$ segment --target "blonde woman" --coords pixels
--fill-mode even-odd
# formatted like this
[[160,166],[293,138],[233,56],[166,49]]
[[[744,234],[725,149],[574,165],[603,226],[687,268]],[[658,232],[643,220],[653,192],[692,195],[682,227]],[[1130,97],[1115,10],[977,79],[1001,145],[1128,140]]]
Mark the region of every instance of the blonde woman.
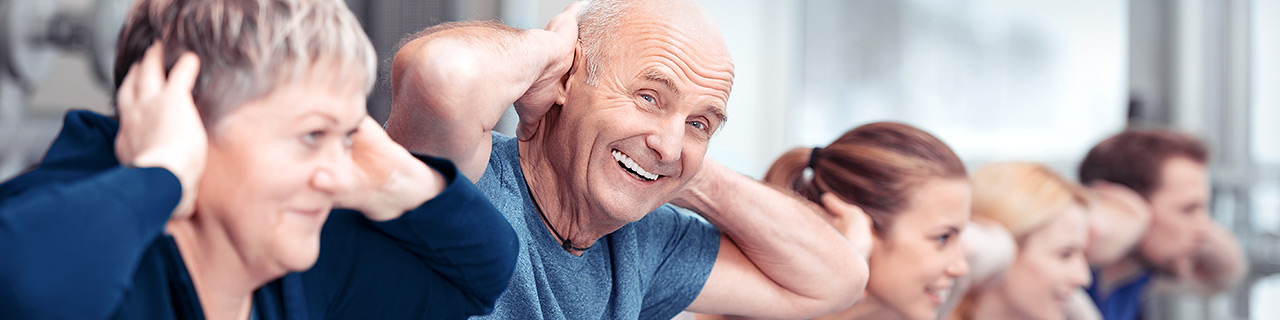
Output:
[[967,293],[954,314],[954,319],[1065,319],[1071,310],[1077,310],[1082,297],[1080,288],[1089,283],[1090,277],[1085,254],[1089,239],[1088,196],[1082,188],[1042,165],[1022,162],[1007,162],[987,165],[977,170],[971,178],[973,185],[973,213],[975,221],[987,221],[1004,228],[1013,236],[1017,246],[1012,263],[988,285],[975,288]]

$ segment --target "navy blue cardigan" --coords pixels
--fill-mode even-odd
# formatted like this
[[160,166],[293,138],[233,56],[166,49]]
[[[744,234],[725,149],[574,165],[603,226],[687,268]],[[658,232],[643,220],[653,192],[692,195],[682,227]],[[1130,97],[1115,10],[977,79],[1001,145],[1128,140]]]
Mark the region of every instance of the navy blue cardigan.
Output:
[[[204,314],[174,240],[163,232],[169,216],[181,197],[181,185],[171,172],[158,168],[128,168],[120,165],[112,150],[119,123],[101,115],[84,111],[68,112],[62,130],[39,167],[0,185],[0,317],[18,319],[202,319]],[[447,188],[432,200],[394,220],[376,223],[351,210],[333,210],[322,229],[320,258],[309,271],[288,274],[256,290],[253,301],[254,316],[259,319],[450,319],[488,313],[507,286],[516,262],[518,241],[510,224],[448,160],[418,157],[446,177]]]

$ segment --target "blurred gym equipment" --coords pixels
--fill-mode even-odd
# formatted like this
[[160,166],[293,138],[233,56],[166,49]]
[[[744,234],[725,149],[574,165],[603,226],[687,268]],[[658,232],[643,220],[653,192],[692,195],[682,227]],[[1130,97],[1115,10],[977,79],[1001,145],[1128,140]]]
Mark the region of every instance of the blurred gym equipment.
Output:
[[[0,157],[0,176],[8,176],[34,160],[30,158],[40,155],[53,134],[44,123],[55,119],[32,119],[27,115],[32,94],[47,80],[57,58],[64,53],[80,54],[91,63],[91,73],[96,83],[109,89],[116,41],[131,0],[97,0],[83,10],[60,10],[59,2],[47,0],[0,0],[0,138],[0,150],[7,150]],[[32,141],[41,141],[35,145],[25,145]],[[26,150],[32,148],[42,150]]]

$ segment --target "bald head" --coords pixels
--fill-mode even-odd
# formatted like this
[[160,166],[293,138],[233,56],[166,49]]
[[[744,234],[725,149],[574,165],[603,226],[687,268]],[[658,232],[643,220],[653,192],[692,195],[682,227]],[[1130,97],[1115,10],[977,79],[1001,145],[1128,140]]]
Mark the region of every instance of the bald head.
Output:
[[[587,83],[595,86],[601,71],[602,61],[621,48],[619,44],[634,40],[630,38],[657,36],[674,38],[678,42],[701,45],[714,54],[729,59],[729,51],[719,28],[706,9],[695,1],[689,0],[591,0],[584,5],[578,16],[579,38],[587,74]],[[643,26],[639,32],[622,32],[625,30],[632,31],[638,26]]]

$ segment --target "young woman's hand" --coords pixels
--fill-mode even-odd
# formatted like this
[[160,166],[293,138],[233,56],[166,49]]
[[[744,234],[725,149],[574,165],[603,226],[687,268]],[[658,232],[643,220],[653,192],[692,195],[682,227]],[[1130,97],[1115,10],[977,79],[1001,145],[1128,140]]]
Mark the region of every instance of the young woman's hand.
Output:
[[833,193],[827,192],[821,196],[822,205],[836,222],[834,224],[841,233],[845,235],[854,246],[866,258],[870,256],[873,240],[872,231],[873,233],[872,222],[869,216],[858,206],[845,202]]

